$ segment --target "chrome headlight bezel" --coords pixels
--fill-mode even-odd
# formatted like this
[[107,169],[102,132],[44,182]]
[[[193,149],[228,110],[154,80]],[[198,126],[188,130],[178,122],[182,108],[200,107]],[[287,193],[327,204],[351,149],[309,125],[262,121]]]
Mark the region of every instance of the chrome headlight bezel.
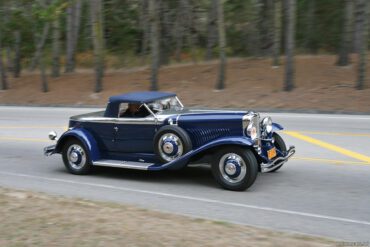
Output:
[[258,136],[257,131],[257,126],[255,126],[255,125],[252,121],[248,126],[246,130],[247,134],[253,141],[257,139]]

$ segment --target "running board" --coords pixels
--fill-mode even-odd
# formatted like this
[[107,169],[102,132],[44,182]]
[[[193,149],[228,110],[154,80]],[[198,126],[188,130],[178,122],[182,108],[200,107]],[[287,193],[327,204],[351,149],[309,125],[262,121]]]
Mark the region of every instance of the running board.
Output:
[[104,159],[102,160],[98,160],[93,162],[93,165],[98,166],[112,167],[119,168],[135,169],[140,170],[148,170],[149,167],[155,164],[153,163],[138,162],[132,161],[128,161],[114,160],[110,160]]

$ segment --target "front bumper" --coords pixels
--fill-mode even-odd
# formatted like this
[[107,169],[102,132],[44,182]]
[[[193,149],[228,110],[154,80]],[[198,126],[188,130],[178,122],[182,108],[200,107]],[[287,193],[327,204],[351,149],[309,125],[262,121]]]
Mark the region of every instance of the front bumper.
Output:
[[50,145],[52,146],[48,146],[44,148],[44,154],[45,156],[49,156],[53,154],[54,154],[56,146],[57,145]]
[[286,152],[284,156],[280,157],[278,157],[271,162],[266,164],[261,164],[261,172],[265,173],[268,172],[269,172],[279,167],[280,167],[286,162],[295,154],[295,148],[294,146],[290,146],[288,150]]

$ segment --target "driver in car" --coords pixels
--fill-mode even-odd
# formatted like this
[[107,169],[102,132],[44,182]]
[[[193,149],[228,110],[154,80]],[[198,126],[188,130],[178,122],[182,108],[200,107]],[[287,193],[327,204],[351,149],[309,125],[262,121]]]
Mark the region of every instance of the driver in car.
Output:
[[135,118],[145,117],[149,114],[147,110],[140,104],[133,103],[129,103],[127,108],[124,112],[120,114],[120,117],[137,117]]

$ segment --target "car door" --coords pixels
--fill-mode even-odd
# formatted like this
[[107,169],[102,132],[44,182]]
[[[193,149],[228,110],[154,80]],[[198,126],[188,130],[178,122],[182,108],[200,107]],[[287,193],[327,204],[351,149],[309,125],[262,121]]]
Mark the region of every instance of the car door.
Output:
[[154,153],[153,145],[153,141],[157,126],[157,122],[153,115],[149,115],[149,116],[142,118],[121,117],[117,118],[116,124],[114,126],[114,151],[122,153]]

